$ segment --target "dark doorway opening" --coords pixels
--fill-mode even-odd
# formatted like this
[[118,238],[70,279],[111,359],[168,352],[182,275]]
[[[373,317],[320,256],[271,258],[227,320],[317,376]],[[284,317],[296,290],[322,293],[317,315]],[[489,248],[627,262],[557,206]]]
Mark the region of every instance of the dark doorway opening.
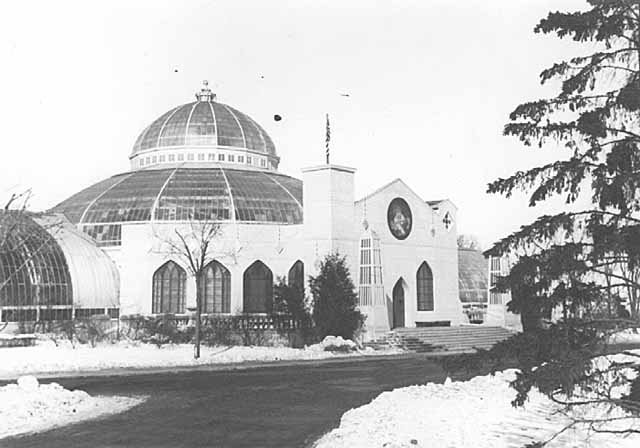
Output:
[[403,279],[400,278],[395,285],[393,289],[393,328],[405,327],[405,305]]

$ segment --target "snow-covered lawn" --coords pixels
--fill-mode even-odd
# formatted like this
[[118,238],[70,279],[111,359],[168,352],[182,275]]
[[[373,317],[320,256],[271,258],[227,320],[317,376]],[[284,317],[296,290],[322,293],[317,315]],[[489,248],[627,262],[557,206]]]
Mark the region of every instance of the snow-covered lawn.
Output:
[[[508,384],[515,376],[515,370],[507,370],[492,376],[478,376],[468,381],[458,382],[446,381],[444,385],[431,383],[402,388],[381,394],[369,404],[346,412],[343,416],[339,427],[327,434],[316,443],[315,448],[358,448],[443,447],[470,448],[521,447],[535,440],[546,440],[576,418],[614,417],[625,418],[620,424],[624,426],[633,425],[635,429],[640,429],[640,419],[631,417],[621,411],[614,415],[603,407],[578,408],[570,415],[559,412],[559,407],[537,390],[532,391],[524,407],[514,408],[510,403],[516,393]],[[640,447],[640,434],[624,437],[619,435],[589,432],[584,426],[577,426],[559,435],[547,447],[596,447],[607,448]]]
[[[101,344],[94,348],[87,345],[78,345],[74,348],[66,341],[59,342],[59,347],[51,341],[39,341],[35,347],[0,348],[0,378],[15,378],[21,375],[51,373],[93,371],[116,368],[143,368],[206,365],[254,361],[265,362],[291,360],[317,360],[335,357],[390,354],[401,353],[397,350],[375,351],[371,349],[361,350],[355,349],[353,342],[329,337],[324,342],[300,349],[285,347],[210,347],[202,346],[200,360],[193,359],[193,346],[187,344],[158,346],[133,342],[122,342],[115,344]],[[346,352],[328,351],[324,349],[331,346],[345,347]]]
[[88,419],[98,418],[111,414],[122,412],[144,401],[143,397],[111,397],[97,396],[93,397],[82,391],[70,391],[55,383],[41,384],[33,377],[21,377],[16,384],[10,384],[0,388],[0,439],[8,436],[45,430]]
[[609,344],[640,344],[640,329],[636,328],[629,328],[614,334],[609,337]]

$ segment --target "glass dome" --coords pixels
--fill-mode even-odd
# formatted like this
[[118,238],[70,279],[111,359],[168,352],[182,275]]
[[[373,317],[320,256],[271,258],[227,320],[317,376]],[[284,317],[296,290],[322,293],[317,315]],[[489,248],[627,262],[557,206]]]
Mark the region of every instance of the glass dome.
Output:
[[100,246],[116,246],[121,244],[123,223],[191,221],[222,221],[273,224],[301,224],[303,220],[302,197],[302,181],[275,172],[279,161],[272,141],[263,129],[249,117],[226,105],[215,102],[215,96],[208,88],[205,81],[205,87],[196,96],[198,101],[176,107],[156,120],[141,133],[135,144],[131,159],[133,167],[132,171],[116,175],[86,188],[54,207],[51,212],[64,214],[68,220],[91,237]]
[[[198,155],[203,154],[209,160],[209,154],[217,155],[221,154],[247,157],[265,157],[265,166],[276,168],[279,162],[275,149],[274,143],[263,128],[247,115],[225,104],[214,101],[216,97],[211,91],[206,84],[196,95],[197,101],[178,106],[163,114],[144,129],[135,142],[130,158],[134,169],[159,162],[160,155],[166,155],[163,161],[168,162],[169,155],[175,156],[192,150]],[[155,162],[151,161],[155,155]]]
[[73,223],[79,226],[154,221],[210,220],[289,224],[302,224],[302,182],[289,176],[265,171],[234,169],[217,166],[213,167],[181,167],[169,169],[147,169],[117,175],[91,186],[69,198],[53,208],[53,212],[62,213]]

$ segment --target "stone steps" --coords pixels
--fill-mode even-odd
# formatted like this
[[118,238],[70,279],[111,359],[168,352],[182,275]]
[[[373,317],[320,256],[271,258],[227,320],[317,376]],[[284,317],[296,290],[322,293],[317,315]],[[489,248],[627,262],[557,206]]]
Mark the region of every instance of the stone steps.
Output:
[[477,349],[489,349],[497,343],[510,337],[515,333],[511,331],[500,327],[466,327],[459,327],[400,328],[391,331],[376,341],[371,342],[366,345],[376,348],[392,346],[418,353],[443,353],[460,353],[473,352]]

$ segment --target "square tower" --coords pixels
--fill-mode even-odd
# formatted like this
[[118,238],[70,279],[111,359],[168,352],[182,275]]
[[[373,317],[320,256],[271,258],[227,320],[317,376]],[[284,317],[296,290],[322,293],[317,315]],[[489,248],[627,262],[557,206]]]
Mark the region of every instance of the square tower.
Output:
[[355,169],[343,166],[327,164],[303,169],[303,188],[304,236],[308,251],[307,265],[317,267],[319,261],[323,259],[325,255],[332,253],[338,253],[346,256],[352,278],[355,283],[357,242],[358,235],[354,226],[355,207],[354,178]]

